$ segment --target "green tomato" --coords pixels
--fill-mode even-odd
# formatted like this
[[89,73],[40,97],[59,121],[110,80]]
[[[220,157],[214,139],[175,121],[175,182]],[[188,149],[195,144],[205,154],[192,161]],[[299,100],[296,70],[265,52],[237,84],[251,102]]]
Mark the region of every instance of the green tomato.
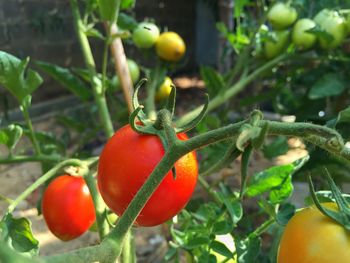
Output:
[[282,31],[278,31],[272,32],[273,38],[275,38],[270,40],[270,39],[265,42],[264,50],[265,52],[265,56],[269,59],[273,58],[279,55],[285,50],[288,45],[289,39],[289,32],[288,30],[284,30]]
[[320,27],[323,30],[333,37],[332,41],[325,38],[320,37],[319,39],[321,47],[325,49],[332,49],[337,47],[341,45],[345,39],[347,31],[346,26],[345,19],[339,15],[339,13],[333,10],[323,9],[315,16],[314,20]]
[[138,66],[135,61],[131,60],[132,59],[127,59],[128,66],[131,77],[133,84],[135,84],[138,80],[140,76],[140,70]]
[[156,42],[160,34],[159,29],[155,24],[147,22],[141,22],[136,28],[133,32],[132,38],[135,45],[139,48],[151,48]]
[[[138,66],[135,61],[131,60],[132,59],[127,59],[128,66],[130,74],[133,84],[135,84],[138,80],[140,76],[140,70]],[[113,91],[116,90],[121,87],[121,84],[119,79],[117,75],[114,75],[111,80],[110,85]]]
[[296,20],[298,15],[296,9],[286,4],[281,2],[278,2],[272,6],[267,15],[268,20],[274,28],[279,29],[283,29],[293,24]]
[[313,34],[305,31],[315,28],[316,24],[313,20],[305,18],[303,19],[298,20],[294,26],[292,34],[292,40],[294,44],[298,47],[302,49],[309,49],[316,43],[317,37]]

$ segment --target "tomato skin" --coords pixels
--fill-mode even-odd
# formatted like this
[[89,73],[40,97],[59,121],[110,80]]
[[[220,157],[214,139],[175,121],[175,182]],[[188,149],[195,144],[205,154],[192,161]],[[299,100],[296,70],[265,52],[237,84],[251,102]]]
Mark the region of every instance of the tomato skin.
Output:
[[155,24],[147,22],[141,22],[136,28],[133,33],[132,38],[135,45],[139,48],[151,48],[156,42],[160,34],[159,29]]
[[173,83],[170,77],[166,76],[163,82],[159,87],[156,93],[156,94],[155,98],[157,102],[158,101],[163,100],[168,98],[171,92],[172,88],[172,86],[171,86]]
[[76,177],[68,175],[62,175],[53,180],[44,191],[42,202],[42,213],[49,230],[58,238],[64,241],[68,241],[78,237],[88,230],[95,220],[95,211],[92,199],[90,193],[84,180],[82,177]]
[[315,27],[316,23],[312,20],[310,19],[304,18],[297,21],[294,26],[292,34],[292,40],[294,44],[298,47],[302,49],[308,49],[310,48],[316,43],[317,37],[313,34],[306,32],[306,31],[311,29]]
[[[98,184],[101,195],[108,207],[118,215],[122,214],[135,195],[164,155],[164,149],[160,140],[156,135],[142,135],[132,130],[131,125],[126,125],[117,131],[107,143],[104,148],[101,154],[98,167]],[[152,195],[136,220],[136,224],[142,226],[151,226],[158,225],[167,221],[177,214],[186,204],[189,200],[194,190],[196,184],[198,173],[198,167],[195,152],[191,152],[178,160],[175,165],[176,169],[176,178],[173,177],[172,171],[169,171],[161,183]],[[178,134],[179,140],[186,140],[187,136],[184,134]]]
[[[342,263],[346,263],[350,262],[350,233],[338,223],[322,214],[315,206],[311,206],[296,213],[288,223],[282,236],[278,253],[278,263],[328,263],[333,262]],[[337,210],[336,204],[332,203],[323,203],[322,205],[330,209]]]
[[314,21],[325,31],[333,37],[333,40],[329,41],[323,38],[319,39],[321,47],[325,49],[332,49],[337,47],[341,45],[346,37],[347,31],[345,19],[339,15],[339,13],[335,11],[326,9],[323,9],[315,16]]
[[180,60],[184,55],[186,50],[186,46],[184,40],[175,32],[165,32],[161,34],[157,40],[156,45],[156,52],[159,57],[167,61],[174,62],[176,62]]
[[267,40],[264,44],[265,44],[264,47],[265,56],[269,59],[271,59],[279,55],[285,50],[288,45],[290,32],[287,30],[283,30],[281,31],[277,31],[273,32],[275,35],[276,41],[271,40]]
[[298,15],[296,9],[286,4],[281,2],[278,2],[272,6],[267,15],[267,18],[271,24],[275,29],[283,29],[293,24],[296,20]]

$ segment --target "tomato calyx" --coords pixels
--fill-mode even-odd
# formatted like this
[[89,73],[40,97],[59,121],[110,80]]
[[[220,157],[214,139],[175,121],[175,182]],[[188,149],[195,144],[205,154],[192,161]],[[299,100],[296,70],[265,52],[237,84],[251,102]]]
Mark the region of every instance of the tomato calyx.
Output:
[[342,193],[333,180],[330,175],[328,171],[326,169],[326,176],[327,182],[330,188],[335,200],[338,207],[339,211],[335,211],[322,206],[315,192],[315,191],[311,177],[310,175],[309,178],[309,186],[311,194],[312,199],[316,207],[327,217],[332,219],[344,227],[345,229],[350,231],[350,206],[349,202],[345,199]]
[[129,122],[133,130],[139,133],[144,134],[156,135],[161,137],[162,141],[169,141],[164,139],[164,135],[163,130],[165,130],[166,135],[170,133],[169,129],[173,129],[175,134],[179,133],[186,132],[192,129],[202,120],[205,115],[208,108],[209,101],[209,97],[206,93],[206,101],[200,113],[193,119],[187,123],[180,127],[173,127],[172,121],[174,114],[175,110],[176,94],[176,87],[173,85],[171,85],[172,88],[166,103],[165,107],[159,111],[155,120],[149,119],[143,110],[144,106],[139,104],[138,96],[138,92],[141,87],[148,81],[145,78],[140,80],[135,89],[132,101],[133,106],[134,110],[130,116]]

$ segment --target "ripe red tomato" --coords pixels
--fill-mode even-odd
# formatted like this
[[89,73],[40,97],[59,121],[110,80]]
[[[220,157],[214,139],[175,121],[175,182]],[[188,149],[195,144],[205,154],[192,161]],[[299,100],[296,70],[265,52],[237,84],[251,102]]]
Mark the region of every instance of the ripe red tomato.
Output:
[[[152,135],[143,135],[135,132],[128,124],[117,131],[105,146],[100,157],[98,169],[98,175],[97,179],[100,192],[108,207],[118,215],[122,214],[135,195],[164,155],[164,149],[159,137]],[[142,226],[152,226],[160,224],[170,219],[178,213],[186,204],[189,200],[194,190],[198,174],[198,167],[195,152],[191,152],[178,160],[175,165],[176,169],[176,178],[173,177],[172,171],[169,171],[159,186],[148,201],[136,220],[136,224]],[[177,135],[180,140],[185,140],[189,137],[182,133]]]
[[47,225],[49,229],[55,236],[64,241],[68,241],[78,237],[88,230],[95,220],[95,212],[93,202],[88,188],[83,178],[81,177],[76,177],[68,175],[64,175],[56,178],[51,182],[44,192],[42,202],[42,212]]

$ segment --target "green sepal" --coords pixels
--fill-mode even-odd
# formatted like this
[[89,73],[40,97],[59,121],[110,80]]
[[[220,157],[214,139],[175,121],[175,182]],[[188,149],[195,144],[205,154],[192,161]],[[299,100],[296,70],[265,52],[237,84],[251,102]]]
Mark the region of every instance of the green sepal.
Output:
[[315,192],[314,186],[310,175],[309,178],[309,187],[312,199],[315,205],[319,210],[322,213],[326,216],[332,219],[343,226],[346,229],[350,231],[350,215],[349,204],[346,200],[342,195],[339,189],[335,184],[333,180],[327,171],[326,177],[329,185],[331,189],[332,193],[335,198],[339,211],[334,211],[325,207],[321,205]]
[[253,149],[252,145],[248,145],[245,149],[246,150],[242,153],[241,164],[241,181],[240,198],[244,197],[243,196],[243,194],[245,190],[246,183],[248,172],[248,170],[249,160],[252,153]]
[[170,113],[171,115],[171,119],[174,116],[176,100],[176,89],[175,85],[171,84],[171,91],[167,99],[167,103],[165,107]]
[[209,103],[209,95],[205,93],[206,101],[200,113],[192,120],[186,124],[180,127],[176,128],[175,129],[176,133],[185,132],[189,131],[190,130],[197,126],[199,122],[203,119],[207,111]]

